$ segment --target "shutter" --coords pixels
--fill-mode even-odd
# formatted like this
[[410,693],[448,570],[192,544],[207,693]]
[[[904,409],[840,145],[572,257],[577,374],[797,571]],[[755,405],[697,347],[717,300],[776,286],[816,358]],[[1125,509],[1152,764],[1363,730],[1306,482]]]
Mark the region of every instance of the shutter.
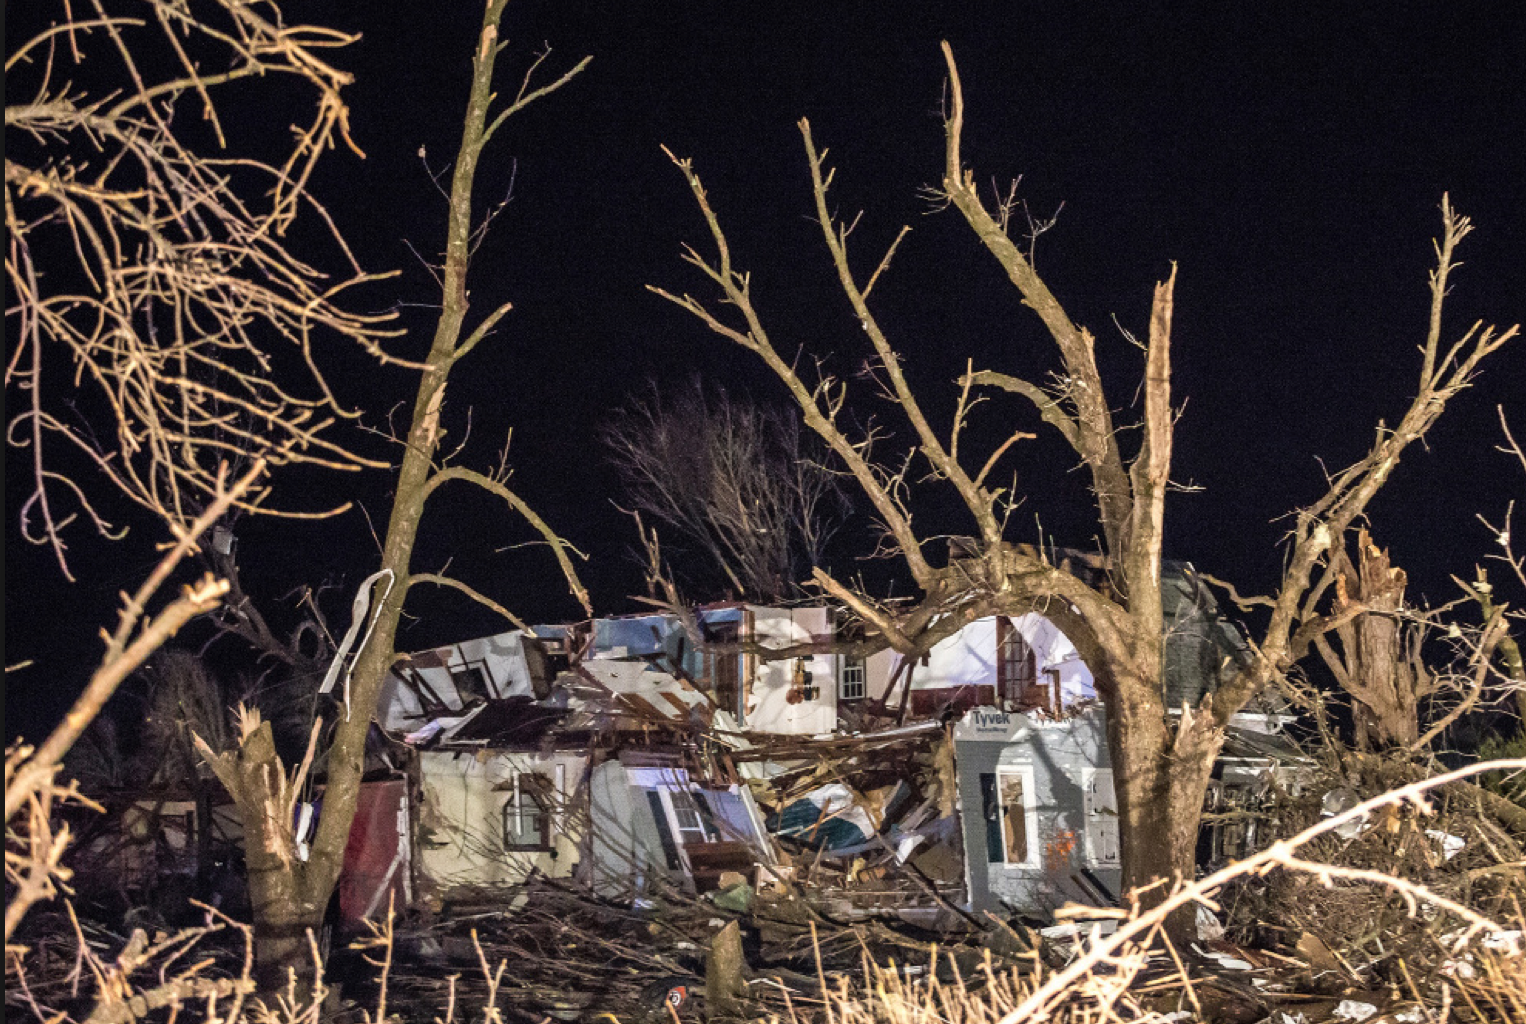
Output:
[[1088,855],[1094,865],[1116,865],[1120,862],[1119,822],[1113,772],[1109,769],[1088,769],[1085,787]]
[[682,869],[676,844],[668,823],[667,814],[658,791],[650,789],[645,790],[651,809],[668,869],[673,872]]

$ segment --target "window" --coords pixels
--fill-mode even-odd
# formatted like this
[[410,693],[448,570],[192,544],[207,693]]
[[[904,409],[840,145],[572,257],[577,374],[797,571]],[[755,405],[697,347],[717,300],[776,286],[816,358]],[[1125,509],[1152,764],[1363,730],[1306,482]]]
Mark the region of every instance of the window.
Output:
[[682,844],[686,846],[709,841],[704,821],[693,793],[687,790],[674,789],[669,791],[675,825]]
[[478,660],[449,667],[451,678],[463,705],[477,699],[487,699],[493,696],[490,674],[484,661]]
[[1002,767],[996,773],[981,773],[980,778],[987,842],[987,854],[989,863],[1033,867],[1037,866],[1037,814],[1032,766]]
[[504,846],[506,850],[550,850],[550,828],[554,796],[550,780],[544,775],[533,773],[515,773],[507,786],[509,795],[502,809]]
[[719,841],[720,837],[711,809],[705,802],[703,796],[681,782],[676,785],[666,784],[659,787],[646,789],[645,794],[654,819],[666,864],[671,871],[683,870],[689,859],[685,849]]
[[1119,821],[1112,769],[1086,769],[1083,774],[1083,785],[1086,819],[1086,851],[1088,860],[1092,866],[1116,866],[1120,864]]
[[1003,701],[1019,705],[1031,702],[1035,698],[1042,699],[1035,691],[1037,681],[1037,660],[1034,652],[1010,618],[1003,616],[997,618],[997,679],[1000,696]]
[[846,701],[862,700],[866,695],[866,665],[864,659],[843,659],[839,681],[839,700]]

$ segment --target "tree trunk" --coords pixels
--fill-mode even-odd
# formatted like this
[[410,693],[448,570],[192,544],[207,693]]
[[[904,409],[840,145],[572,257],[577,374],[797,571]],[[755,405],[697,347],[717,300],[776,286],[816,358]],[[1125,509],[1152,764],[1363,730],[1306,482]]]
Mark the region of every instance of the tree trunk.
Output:
[[241,738],[236,751],[216,754],[197,738],[203,756],[237,805],[244,828],[246,866],[254,927],[257,981],[266,998],[293,994],[299,1007],[305,1002],[317,977],[309,929],[316,940],[320,934],[326,901],[335,879],[314,878],[311,864],[298,858],[295,825],[299,781],[288,778],[276,750],[271,726],[250,712],[240,724]]
[[[442,417],[447,383],[453,368],[511,308],[506,303],[491,314],[463,341],[462,334],[469,307],[466,278],[473,244],[472,195],[480,158],[491,135],[509,115],[566,83],[587,64],[587,59],[555,82],[532,91],[527,78],[519,94],[489,121],[495,60],[502,47],[497,29],[507,0],[488,0],[474,57],[471,89],[451,185],[440,313],[417,393],[396,486],[366,640],[350,668],[327,757],[324,802],[305,861],[297,859],[294,831],[295,780],[288,780],[271,740],[269,723],[248,722],[237,755],[202,752],[238,804],[243,819],[263,992],[278,994],[290,970],[310,984],[313,964],[308,928],[317,935],[341,872],[364,769],[365,744],[383,682],[395,658],[394,643],[410,581],[411,556],[427,501],[435,485],[450,475],[433,462],[443,435]],[[498,486],[549,540],[556,536],[495,479],[476,475],[490,491]],[[586,596],[561,548],[557,548],[562,567],[589,614]]]
[[314,952],[322,936],[325,910],[303,895],[304,886],[298,873],[268,864],[257,866],[252,861],[249,866],[249,885],[253,911],[257,986],[264,996],[289,995],[297,1008],[304,1007],[311,995],[317,976]]
[[[1162,902],[1177,885],[1192,882],[1196,872],[1196,852],[1205,793],[1225,734],[1213,718],[1210,705],[1185,710],[1174,728],[1167,717],[1157,676],[1117,668],[1111,682],[1118,696],[1110,705],[1108,736],[1121,828],[1124,895],[1138,890],[1140,906],[1147,909]],[[1179,946],[1192,935],[1193,912],[1189,907],[1168,921],[1168,933]]]
[[733,919],[712,937],[706,960],[706,1001],[707,1015],[735,1014],[740,1008],[740,998],[747,988],[743,979],[745,961],[739,925]]

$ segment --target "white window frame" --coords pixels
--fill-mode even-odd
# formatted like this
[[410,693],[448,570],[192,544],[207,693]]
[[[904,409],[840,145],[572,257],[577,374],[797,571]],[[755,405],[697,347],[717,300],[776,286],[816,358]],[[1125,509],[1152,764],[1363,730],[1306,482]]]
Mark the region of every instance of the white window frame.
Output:
[[[844,657],[841,662],[838,697],[839,701],[853,701],[865,699],[867,695],[867,667],[865,659],[851,659]],[[850,679],[850,674],[857,676],[856,680]]]
[[[523,778],[528,775],[544,779],[544,784],[548,789],[551,781],[544,773],[531,770],[515,770],[512,775],[512,786],[502,809],[505,850],[509,852],[532,852],[552,849],[556,823],[555,808],[541,803],[542,798],[551,804],[555,799],[555,793],[544,793],[538,800],[523,783]],[[521,841],[526,833],[526,816],[533,818],[537,813],[540,817],[541,826],[538,843],[530,844]],[[527,808],[527,801],[535,806]]]
[[[692,783],[668,782],[655,787],[681,863],[686,872],[692,873],[692,865],[687,851],[692,846],[704,845],[715,841],[706,827],[704,815],[699,806],[703,796]],[[679,808],[674,798],[679,793],[684,794],[692,805],[697,827],[685,827],[681,824]]]
[[[1085,805],[1085,853],[1089,867],[1121,867],[1121,832],[1117,804],[1114,772],[1110,769],[1086,768],[1082,774],[1083,797]],[[1101,782],[1111,793],[1111,804],[1097,792]],[[1111,842],[1100,842],[1102,832],[1111,832]]]
[[1002,839],[1004,859],[1009,853],[1006,848],[1006,821],[1007,809],[1002,797],[1002,777],[1018,776],[1021,780],[1023,796],[1025,832],[1028,847],[1026,859],[1021,861],[1005,859],[1000,864],[1005,868],[1027,869],[1041,867],[1038,813],[1034,768],[1031,763],[999,764],[995,770],[997,807],[1000,817],[998,823]]

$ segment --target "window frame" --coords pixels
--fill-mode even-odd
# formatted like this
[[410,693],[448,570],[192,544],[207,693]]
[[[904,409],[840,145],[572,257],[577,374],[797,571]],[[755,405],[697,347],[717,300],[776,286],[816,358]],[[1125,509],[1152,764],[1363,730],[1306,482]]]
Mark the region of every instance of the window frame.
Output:
[[[838,683],[838,701],[851,702],[867,699],[867,668],[866,659],[861,658],[851,659],[843,656],[840,663]],[[856,673],[857,677],[856,681],[849,681],[850,673]],[[850,692],[850,687],[856,685],[857,693]]]
[[[987,854],[989,858],[993,825],[1001,846],[1002,859],[990,861],[992,867],[1012,869],[1035,869],[1040,867],[1040,853],[1038,808],[1034,767],[1031,763],[999,764],[992,772],[980,774],[991,779],[992,790],[988,798],[993,798],[998,816],[993,822],[986,811],[987,841]],[[1009,813],[1003,798],[1003,780],[1012,777],[1019,779],[1021,785],[1025,851],[1025,859],[1011,860],[1007,839],[1007,821]],[[985,779],[982,778],[982,803],[988,799]]]
[[[688,849],[721,841],[722,837],[714,819],[713,809],[709,806],[703,789],[692,782],[664,783],[645,790],[654,815],[661,814],[656,823],[669,869],[692,873]],[[692,811],[695,823],[692,827],[681,820],[680,813]],[[680,798],[688,805],[680,809]]]
[[[497,686],[486,660],[482,658],[474,659],[463,658],[460,662],[446,665],[447,671],[462,707],[478,699],[491,700],[497,697]],[[459,680],[464,677],[475,677],[482,683],[480,692],[473,685],[470,692],[463,688]]]
[[[503,846],[506,852],[544,852],[552,849],[552,820],[554,812],[554,783],[544,772],[528,771],[514,771],[512,775],[512,784],[508,789],[508,796],[501,809],[501,829]],[[528,812],[532,825],[539,823],[533,834],[525,830],[523,819]],[[528,776],[542,781],[528,785],[523,782]],[[536,835],[534,842],[523,842],[525,835]],[[526,808],[525,800],[530,801],[530,810]]]
[[998,698],[1003,704],[1021,706],[1032,700],[1034,691],[1039,687],[1040,671],[1036,651],[1009,616],[996,616],[996,649],[995,654]]

